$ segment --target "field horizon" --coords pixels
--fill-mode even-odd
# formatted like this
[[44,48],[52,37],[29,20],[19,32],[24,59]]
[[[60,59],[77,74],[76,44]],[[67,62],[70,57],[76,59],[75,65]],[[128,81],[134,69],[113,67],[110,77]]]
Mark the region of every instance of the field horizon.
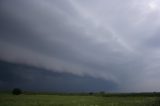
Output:
[[160,106],[160,93],[114,93],[110,94],[104,93],[81,93],[49,93],[43,92],[39,93],[27,92],[23,92],[22,94],[18,95],[14,95],[10,92],[0,92],[0,106],[42,106]]

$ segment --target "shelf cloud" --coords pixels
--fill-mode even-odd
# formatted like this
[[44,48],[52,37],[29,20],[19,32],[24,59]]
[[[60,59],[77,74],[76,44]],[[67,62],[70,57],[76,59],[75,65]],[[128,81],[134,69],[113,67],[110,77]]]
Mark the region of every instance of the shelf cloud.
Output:
[[119,86],[117,91],[155,91],[159,90],[160,73],[159,69],[160,59],[159,53],[160,53],[159,33],[160,19],[160,9],[158,5],[160,2],[157,0],[114,0],[103,0],[99,1],[95,0],[13,0],[2,0],[0,3],[0,60],[37,67],[54,72],[69,73],[80,76],[84,76],[86,75],[95,78],[99,78],[107,81],[109,80],[115,83]]

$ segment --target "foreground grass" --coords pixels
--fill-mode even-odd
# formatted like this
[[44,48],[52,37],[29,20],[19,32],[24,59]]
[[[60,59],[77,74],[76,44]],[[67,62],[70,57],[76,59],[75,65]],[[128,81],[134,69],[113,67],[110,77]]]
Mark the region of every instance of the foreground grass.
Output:
[[110,97],[92,96],[68,96],[60,95],[62,96],[54,95],[17,95],[19,96],[8,94],[3,94],[1,95],[0,96],[0,106],[160,106],[159,99],[160,101],[160,98],[156,97]]

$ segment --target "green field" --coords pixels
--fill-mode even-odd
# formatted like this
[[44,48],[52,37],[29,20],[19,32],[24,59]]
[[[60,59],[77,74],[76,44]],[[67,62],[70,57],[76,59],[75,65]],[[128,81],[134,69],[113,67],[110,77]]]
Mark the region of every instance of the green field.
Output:
[[0,106],[160,106],[160,98],[158,97],[145,97],[141,96],[139,97],[134,96],[118,97],[114,96],[112,97],[94,96],[87,96],[63,95],[42,95],[38,94],[34,95],[23,95],[25,94],[20,95],[2,94],[0,96]]

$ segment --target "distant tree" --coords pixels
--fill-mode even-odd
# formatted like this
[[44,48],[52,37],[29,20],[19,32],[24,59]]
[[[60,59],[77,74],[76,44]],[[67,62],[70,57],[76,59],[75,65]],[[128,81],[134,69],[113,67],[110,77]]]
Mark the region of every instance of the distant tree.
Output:
[[106,93],[104,91],[100,91],[99,93],[100,95],[104,95]]
[[93,92],[89,92],[89,95],[93,95],[94,93]]
[[22,90],[18,88],[14,88],[12,91],[13,96],[14,95],[18,95],[22,94]]

